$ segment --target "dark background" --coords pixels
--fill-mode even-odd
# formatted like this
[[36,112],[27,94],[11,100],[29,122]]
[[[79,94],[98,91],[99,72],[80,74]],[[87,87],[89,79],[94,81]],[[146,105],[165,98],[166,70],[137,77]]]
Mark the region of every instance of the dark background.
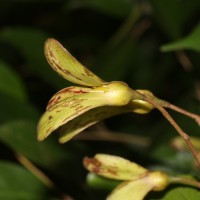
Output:
[[[189,48],[181,48],[175,51],[165,52],[161,51],[162,45],[176,41],[188,35],[198,26],[199,20],[200,4],[199,0],[152,0],[148,1],[124,0],[93,0],[39,1],[35,0],[23,1],[17,0],[0,2],[0,142],[0,177],[6,184],[0,184],[0,199],[9,199],[11,194],[12,199],[17,199],[17,194],[26,186],[28,198],[20,196],[18,199],[61,199],[60,195],[62,192],[70,195],[75,199],[104,199],[110,190],[100,189],[94,189],[86,184],[86,176],[87,172],[82,165],[83,156],[92,156],[99,152],[123,156],[146,167],[160,166],[170,171],[181,173],[193,173],[191,166],[184,163],[193,162],[190,154],[186,156],[172,150],[169,144],[172,137],[178,136],[176,132],[156,109],[147,115],[125,114],[108,119],[83,132],[95,132],[99,134],[103,132],[129,134],[133,137],[130,142],[123,142],[99,141],[93,141],[83,140],[85,133],[81,134],[83,138],[79,140],[73,140],[63,145],[58,144],[56,134],[52,134],[44,143],[37,142],[37,134],[36,129],[39,118],[44,111],[47,103],[51,96],[60,89],[72,85],[57,75],[47,63],[43,51],[43,46],[46,39],[52,37],[59,41],[82,63],[92,71],[106,81],[119,80],[127,82],[134,89],[147,89],[151,91],[157,96],[195,113],[200,113],[199,101],[200,97],[200,66],[199,51],[192,46],[200,44],[200,40],[193,39]],[[48,189],[32,177],[27,178],[31,173],[16,177],[16,167],[26,173],[16,157],[18,153],[26,157],[52,179],[61,192],[54,189]],[[198,136],[200,128],[190,119],[174,112],[170,112],[179,124],[187,133]],[[15,196],[13,198],[10,191],[14,191]],[[7,177],[11,172],[13,173],[13,177]],[[150,145],[145,142],[150,141]]]

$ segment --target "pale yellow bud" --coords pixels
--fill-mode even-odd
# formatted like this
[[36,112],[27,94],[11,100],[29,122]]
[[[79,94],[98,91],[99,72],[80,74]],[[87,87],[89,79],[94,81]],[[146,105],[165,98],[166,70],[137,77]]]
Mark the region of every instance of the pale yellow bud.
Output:
[[106,84],[100,87],[95,88],[95,90],[99,90],[99,91],[104,93],[107,101],[107,105],[114,106],[123,106],[128,104],[132,99],[132,91],[126,83],[118,81],[114,81],[107,84]]
[[159,171],[155,171],[155,172],[150,173],[149,178],[152,183],[154,186],[153,190],[155,191],[159,191],[163,190],[168,186],[169,182],[169,178],[167,174],[163,172]]
[[[132,108],[132,111],[139,114],[145,114],[150,112],[154,107],[153,105],[143,100],[138,100],[138,99],[136,100],[132,100],[131,104]],[[138,92],[145,95],[146,96],[151,99],[155,96],[149,91],[147,90],[135,90]]]

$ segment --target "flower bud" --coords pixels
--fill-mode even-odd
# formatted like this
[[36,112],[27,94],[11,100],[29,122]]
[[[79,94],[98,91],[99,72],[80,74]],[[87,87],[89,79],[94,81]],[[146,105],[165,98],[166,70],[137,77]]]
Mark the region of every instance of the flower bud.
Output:
[[159,171],[154,171],[156,172],[152,172],[149,176],[150,181],[151,181],[154,186],[153,190],[155,191],[159,191],[163,190],[168,186],[169,182],[169,178],[167,174],[163,172]]
[[132,99],[132,91],[126,83],[118,81],[114,81],[107,84],[106,84],[100,87],[98,87],[95,89],[104,92],[106,100],[107,98],[107,105],[114,106],[123,106],[128,104]]

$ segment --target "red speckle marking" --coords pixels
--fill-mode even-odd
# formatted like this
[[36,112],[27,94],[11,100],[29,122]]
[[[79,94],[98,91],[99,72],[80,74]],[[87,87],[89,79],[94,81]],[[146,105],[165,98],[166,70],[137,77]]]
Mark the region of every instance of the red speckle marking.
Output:
[[64,89],[59,92],[60,94],[63,93],[68,92],[72,92],[76,94],[86,93],[88,92],[81,90],[83,89],[77,90],[73,88],[66,88]]
[[61,97],[60,96],[56,96],[58,97],[53,98],[48,102],[47,107],[48,108],[52,107],[54,105],[59,101]]
[[91,158],[85,157],[83,161],[83,163],[86,169],[87,169],[97,174],[99,173],[101,169],[100,166],[101,168],[101,163],[96,159],[95,158]]
[[53,117],[54,116],[49,116],[48,118],[50,121]]

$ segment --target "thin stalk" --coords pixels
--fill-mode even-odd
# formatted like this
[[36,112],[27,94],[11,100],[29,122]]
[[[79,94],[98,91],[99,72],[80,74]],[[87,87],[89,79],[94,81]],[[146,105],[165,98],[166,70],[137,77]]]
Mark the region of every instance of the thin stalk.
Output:
[[179,50],[180,51],[176,51],[176,55],[179,62],[181,64],[185,71],[190,72],[193,70],[193,65],[190,59],[187,54],[183,51]]
[[199,188],[200,188],[200,182],[197,181],[193,179],[184,177],[170,177],[170,183],[181,184],[193,186]]
[[19,162],[33,174],[42,182],[49,188],[54,189],[56,188],[53,182],[40,170],[24,156],[21,154],[17,154],[16,156]]
[[69,195],[65,194],[58,189],[55,184],[51,181],[49,177],[47,176],[31,162],[23,155],[18,153],[16,156],[16,157],[20,163],[34,175],[43,183],[49,188],[55,190],[61,198],[63,200],[73,200]]
[[200,125],[200,116],[196,114],[190,112],[186,110],[172,104],[166,101],[161,100],[162,106],[163,107],[168,108],[172,110],[176,111],[193,119],[197,122],[198,125]]
[[200,167],[200,159],[197,152],[196,151],[192,143],[191,142],[190,138],[180,127],[170,115],[161,105],[143,94],[142,94],[137,91],[133,91],[137,93],[138,93],[138,96],[140,93],[140,100],[142,100],[146,101],[151,104],[161,112],[162,114],[170,123],[176,130],[179,134],[185,141],[190,149],[199,167]]

